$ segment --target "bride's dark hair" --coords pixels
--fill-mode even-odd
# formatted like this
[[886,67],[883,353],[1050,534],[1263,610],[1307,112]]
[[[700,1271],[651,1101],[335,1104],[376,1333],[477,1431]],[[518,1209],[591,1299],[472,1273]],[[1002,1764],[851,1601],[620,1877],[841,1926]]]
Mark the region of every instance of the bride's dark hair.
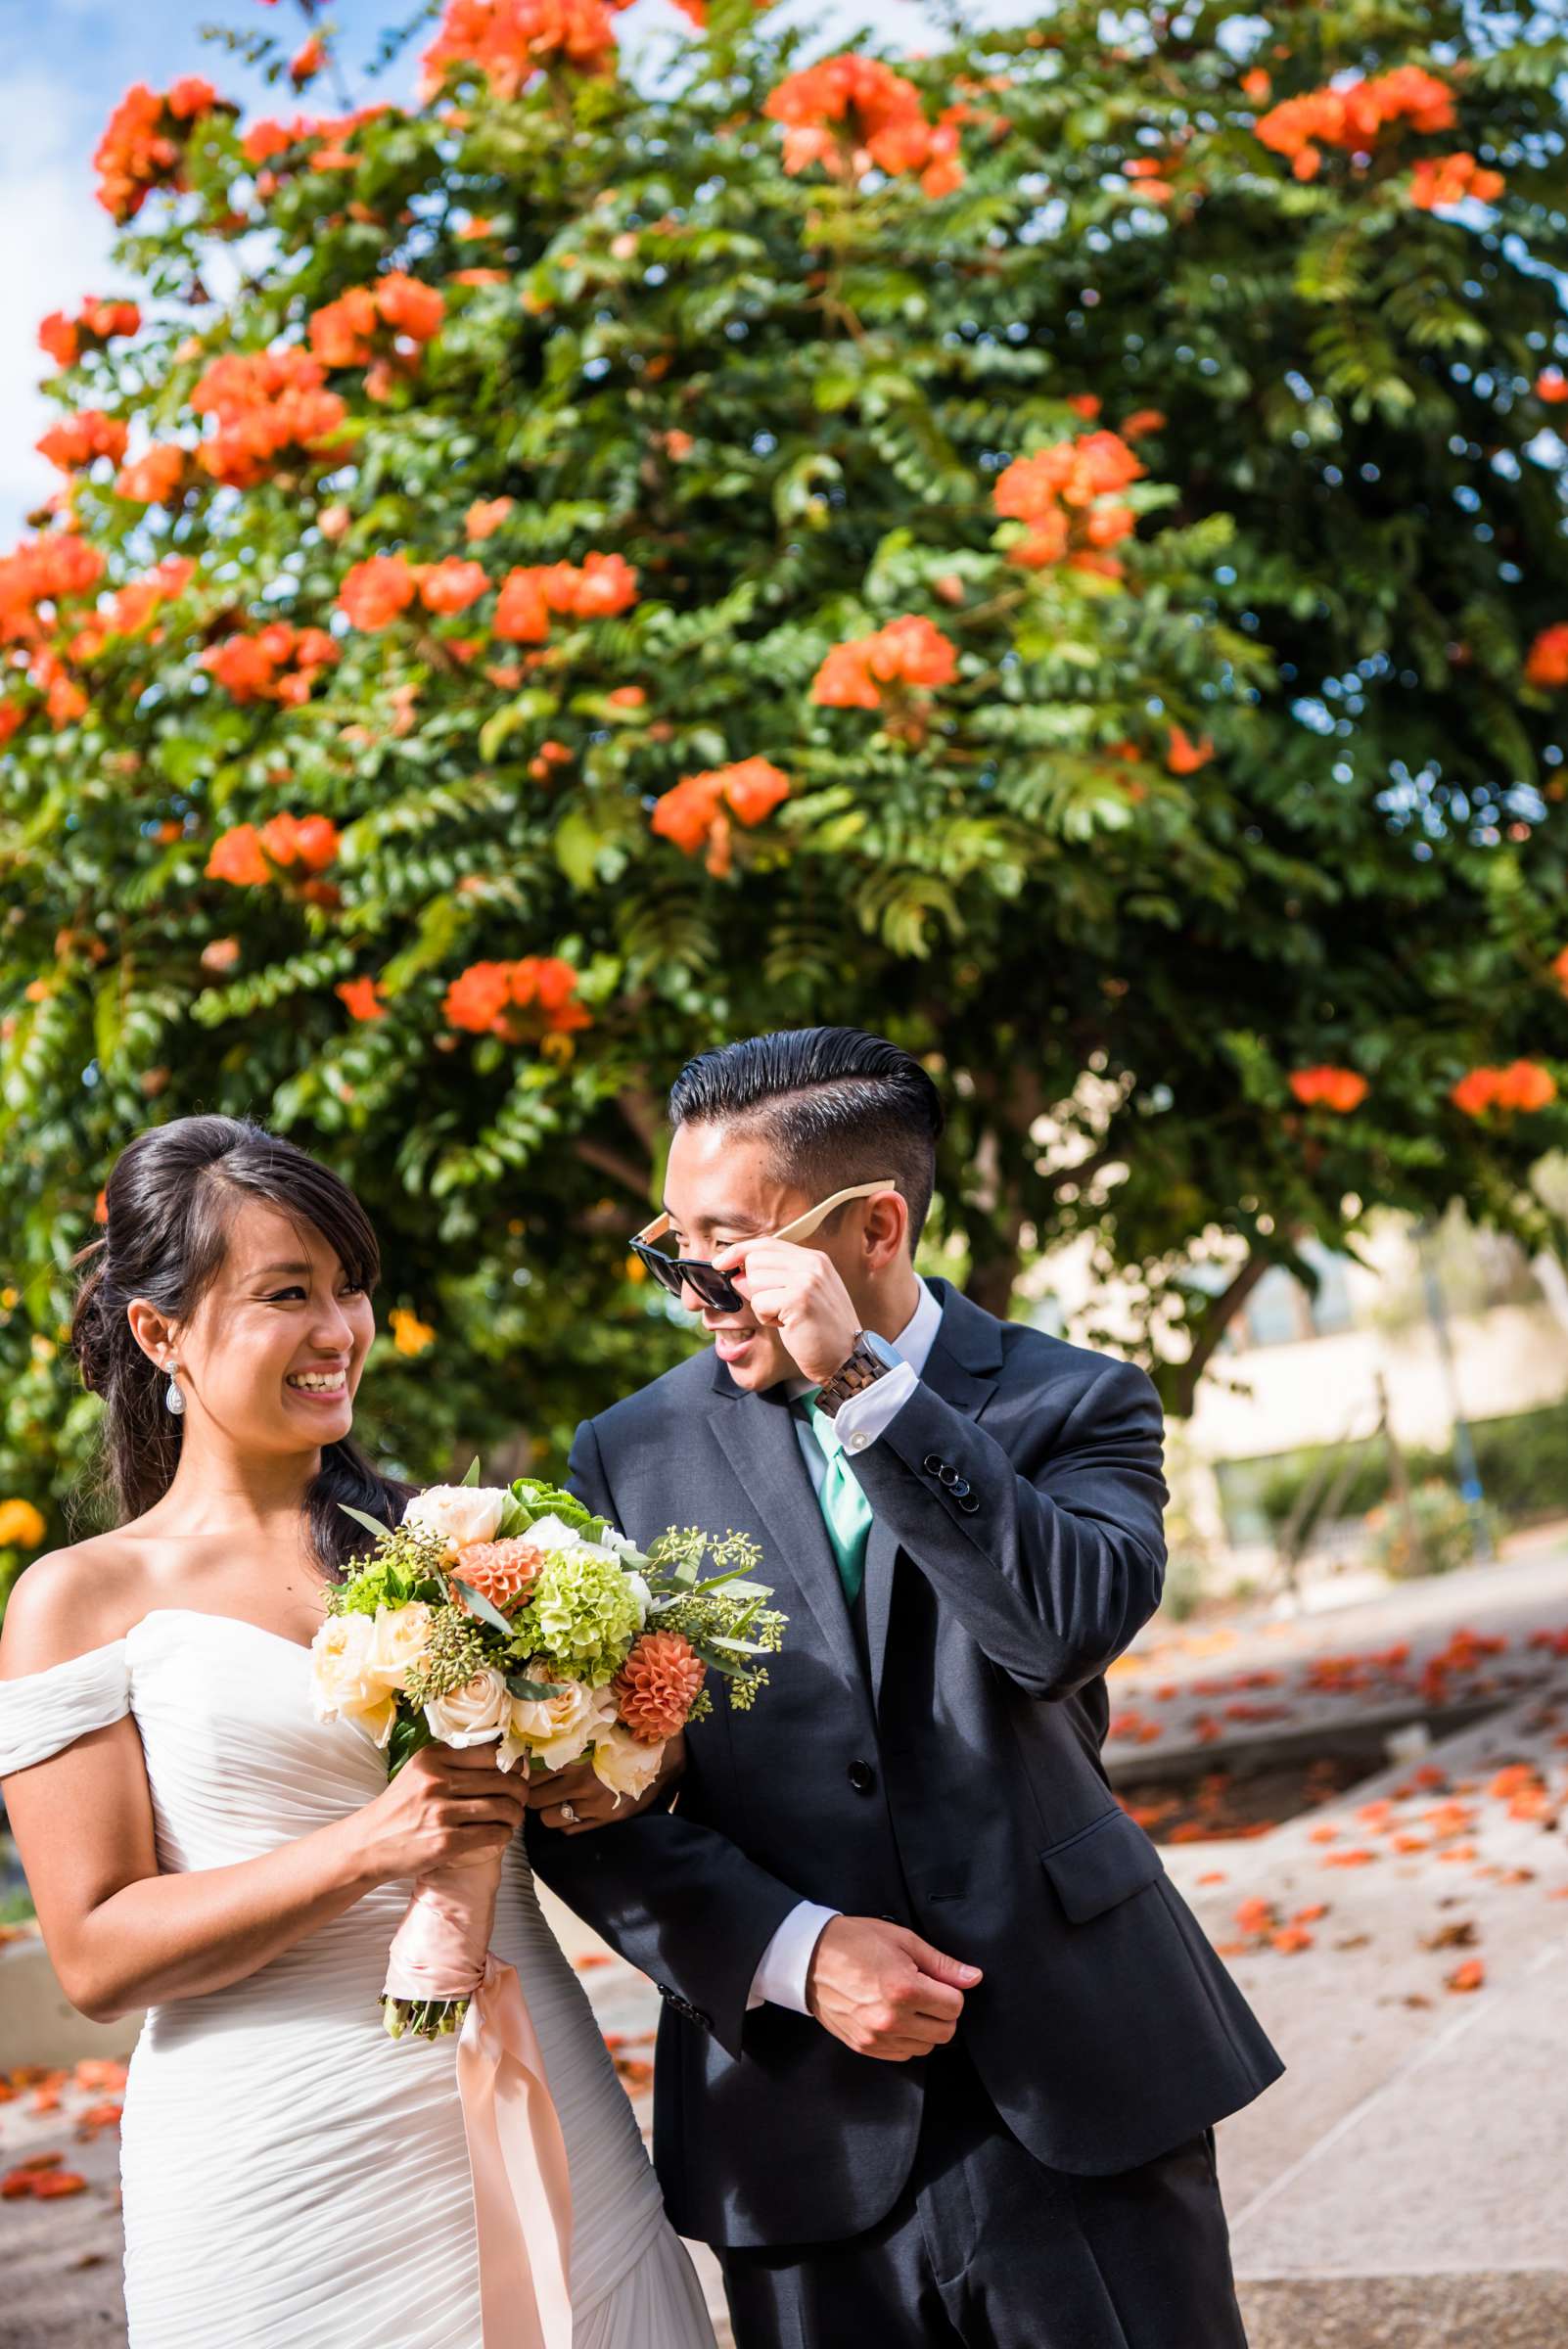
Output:
[[[183,1420],[165,1407],[166,1376],[137,1343],[127,1317],[127,1305],[139,1297],[177,1320],[188,1320],[224,1263],[233,1220],[245,1199],[261,1200],[326,1241],[350,1281],[371,1294],[380,1275],[380,1255],[374,1229],[355,1196],[339,1176],[295,1145],[247,1120],[198,1114],[144,1130],[122,1150],[108,1179],[105,1234],[74,1260],[87,1267],[72,1310],[71,1344],[85,1387],[103,1397],[102,1478],[121,1522],[142,1514],[167,1491],[179,1460]],[[357,1445],[347,1438],[322,1446],[321,1466],[304,1495],[312,1543],[321,1565],[335,1572],[369,1544],[370,1536],[337,1505],[344,1502],[393,1525],[413,1488],[379,1473]]]

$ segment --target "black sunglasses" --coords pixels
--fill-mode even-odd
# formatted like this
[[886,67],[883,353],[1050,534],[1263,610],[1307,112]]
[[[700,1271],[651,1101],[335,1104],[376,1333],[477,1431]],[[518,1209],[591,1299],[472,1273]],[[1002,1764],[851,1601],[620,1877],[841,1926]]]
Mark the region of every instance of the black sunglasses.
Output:
[[[651,1245],[669,1229],[671,1219],[665,1213],[630,1239],[630,1250],[669,1293],[677,1297],[688,1286],[707,1310],[718,1312],[742,1311],[746,1302],[729,1277],[707,1260],[669,1256]],[[772,1234],[760,1235],[786,1242],[798,1242],[810,1236],[833,1210],[850,1201],[898,1188],[892,1177],[841,1190]]]

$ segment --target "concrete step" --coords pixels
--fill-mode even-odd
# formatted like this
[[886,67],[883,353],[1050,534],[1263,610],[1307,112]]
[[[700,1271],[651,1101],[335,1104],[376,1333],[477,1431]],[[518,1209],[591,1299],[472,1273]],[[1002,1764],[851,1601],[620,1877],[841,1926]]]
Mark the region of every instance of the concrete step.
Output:
[[1559,2271],[1464,2271],[1425,2276],[1386,2276],[1251,2280],[1238,2287],[1251,2349],[1561,2349],[1568,2336],[1568,2276]]

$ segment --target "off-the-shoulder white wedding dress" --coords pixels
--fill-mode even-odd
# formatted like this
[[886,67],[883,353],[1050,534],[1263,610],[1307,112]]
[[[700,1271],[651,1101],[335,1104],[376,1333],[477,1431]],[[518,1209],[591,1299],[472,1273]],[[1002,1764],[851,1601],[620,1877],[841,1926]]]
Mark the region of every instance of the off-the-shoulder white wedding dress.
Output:
[[[346,2343],[385,2343],[392,2349],[483,2349],[475,2222],[452,2040],[389,2039],[377,2004],[389,1947],[411,1885],[388,1882],[242,1982],[151,2009],[130,2065],[122,2133],[126,2292],[131,2349],[344,2349]],[[122,1639],[35,1675],[0,1682],[0,1775],[30,1766],[130,1711],[142,1737],[163,1872],[208,1868],[251,1859],[360,1807],[385,1786],[385,1759],[352,1725],[314,1720],[307,1649],[246,1621],[175,1609],[150,1612]],[[637,2129],[580,1985],[541,1916],[520,1837],[508,1852],[491,1949],[518,1970],[540,2044],[571,2164],[574,2349],[713,2349],[713,2334],[690,2262],[669,2224]]]

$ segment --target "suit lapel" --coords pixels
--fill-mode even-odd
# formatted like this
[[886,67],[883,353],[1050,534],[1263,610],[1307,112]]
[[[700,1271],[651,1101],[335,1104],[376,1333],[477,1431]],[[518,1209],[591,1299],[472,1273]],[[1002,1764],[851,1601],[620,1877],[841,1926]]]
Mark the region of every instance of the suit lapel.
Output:
[[[994,1319],[942,1280],[931,1284],[944,1301],[943,1320],[921,1374],[922,1382],[966,1416],[979,1417],[996,1385],[1001,1361],[999,1326]],[[866,1635],[873,1703],[879,1704],[899,1545],[891,1531],[873,1519],[867,1546],[865,1584]]]
[[782,1392],[744,1397],[724,1374],[714,1383],[725,1400],[715,1404],[712,1421],[738,1479],[763,1522],[770,1551],[760,1571],[762,1580],[776,1584],[779,1568],[786,1569],[803,1594],[846,1679],[860,1680],[860,1662],[837,1566],[799,1444],[795,1418]]

